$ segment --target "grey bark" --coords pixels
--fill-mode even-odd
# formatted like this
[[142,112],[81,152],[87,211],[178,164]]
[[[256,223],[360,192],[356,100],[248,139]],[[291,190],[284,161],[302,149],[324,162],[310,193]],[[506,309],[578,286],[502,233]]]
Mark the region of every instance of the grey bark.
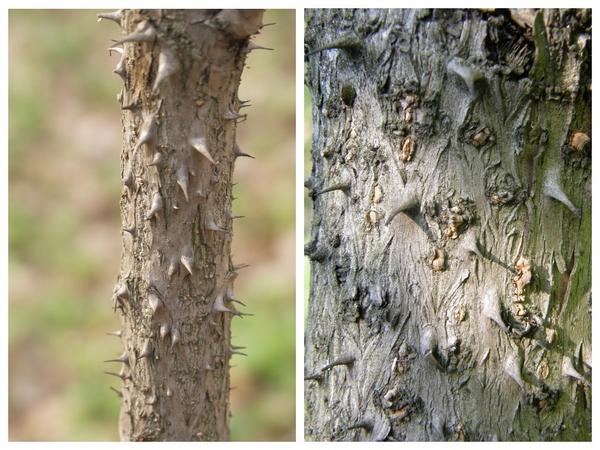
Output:
[[123,187],[120,203],[123,227],[121,265],[113,300],[122,325],[118,334],[123,341],[124,354],[112,361],[121,365],[121,371],[116,374],[122,381],[119,429],[121,441],[166,441],[228,440],[229,394],[229,358],[235,350],[230,341],[230,316],[241,314],[234,307],[233,283],[238,269],[231,260],[230,249],[232,234],[232,177],[235,161],[240,152],[234,141],[240,103],[237,92],[246,55],[254,45],[247,39],[261,28],[262,10],[130,10],[98,15],[121,25],[124,33],[114,46],[121,58],[115,70],[125,84],[118,98],[122,108],[123,141],[121,154]]
[[312,261],[305,358],[305,435],[308,440],[587,440],[591,439],[591,94],[591,14],[589,10],[325,10],[306,11],[306,81],[313,98],[312,173],[306,184],[313,199],[311,238],[304,251]]

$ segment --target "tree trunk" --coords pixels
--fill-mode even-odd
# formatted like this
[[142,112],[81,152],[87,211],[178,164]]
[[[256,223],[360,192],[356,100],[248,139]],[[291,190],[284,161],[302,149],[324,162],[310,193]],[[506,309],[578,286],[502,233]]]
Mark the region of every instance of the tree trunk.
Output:
[[313,263],[306,337],[306,439],[313,440],[585,440],[591,439],[591,56],[591,11],[585,10],[309,10],[306,17],[307,81],[313,98],[313,170],[307,185],[314,202],[311,240],[304,250]]
[[238,269],[230,259],[232,220],[231,206],[233,165],[240,152],[235,142],[236,123],[242,102],[236,97],[246,55],[254,46],[247,38],[261,28],[262,10],[130,10],[98,15],[122,25],[124,34],[113,49],[122,56],[115,70],[125,84],[118,98],[122,108],[123,141],[121,157],[124,188],[120,201],[123,226],[121,267],[114,295],[114,306],[119,312],[124,353],[113,361],[122,364],[121,372],[114,374],[123,380],[119,426],[121,440],[134,441],[161,440],[228,440],[229,359],[235,348],[230,345],[230,316],[240,314],[234,307],[233,283]]

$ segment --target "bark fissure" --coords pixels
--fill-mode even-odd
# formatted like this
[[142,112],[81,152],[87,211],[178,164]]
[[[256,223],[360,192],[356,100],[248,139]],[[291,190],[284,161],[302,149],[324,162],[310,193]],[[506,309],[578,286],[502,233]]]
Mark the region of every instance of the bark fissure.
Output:
[[[306,335],[306,438],[312,440],[588,440],[591,435],[591,317],[590,313],[591,213],[591,77],[590,66],[591,12],[587,10],[308,10],[306,34],[306,81],[313,97],[313,171],[306,185],[313,195],[313,221],[308,252],[312,262],[310,298]],[[318,369],[342,356],[356,360],[321,373]]]

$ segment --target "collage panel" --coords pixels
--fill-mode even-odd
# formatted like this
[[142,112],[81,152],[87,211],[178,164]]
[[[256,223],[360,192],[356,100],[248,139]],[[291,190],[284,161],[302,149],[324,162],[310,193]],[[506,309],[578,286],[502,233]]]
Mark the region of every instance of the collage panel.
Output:
[[8,11],[9,147],[8,437],[9,441],[295,441],[295,181],[295,10],[86,10],[12,9]]
[[307,138],[306,181],[307,218],[306,245],[309,285],[305,322],[304,437],[309,441],[591,441],[591,10],[403,9],[306,9],[305,14],[305,52],[306,118],[312,122]]

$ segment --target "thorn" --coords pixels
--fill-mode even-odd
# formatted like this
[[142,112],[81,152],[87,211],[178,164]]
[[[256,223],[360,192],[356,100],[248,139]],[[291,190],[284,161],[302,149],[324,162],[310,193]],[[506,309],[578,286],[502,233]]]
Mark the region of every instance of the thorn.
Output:
[[489,319],[495,322],[503,331],[507,331],[507,328],[501,316],[501,305],[500,298],[497,287],[489,287],[484,293],[482,301],[482,313]]
[[574,367],[571,358],[564,355],[562,363],[562,372],[563,376],[572,378],[577,380],[583,383],[587,386],[590,386],[590,384]]
[[172,257],[170,261],[169,266],[167,272],[168,278],[171,279],[178,269],[178,260],[176,257]]
[[171,330],[171,349],[179,342],[181,337],[178,329],[173,327]]
[[235,296],[233,285],[234,282],[237,277],[237,272],[229,272],[226,277],[227,281],[225,291],[225,302],[235,302],[240,304],[246,306],[244,303],[236,299]]
[[306,375],[304,378],[305,381],[312,380],[318,381],[318,382],[323,380],[323,376],[322,374],[317,372],[310,375]]
[[215,162],[210,153],[207,147],[206,139],[203,137],[199,137],[195,138],[191,138],[188,143],[203,156],[212,164],[213,164],[214,166]]
[[342,191],[345,195],[349,195],[350,193],[351,184],[348,182],[341,182],[343,183],[338,183],[313,193],[313,198],[319,195],[329,192],[338,191],[336,190]]
[[222,117],[226,120],[235,120],[246,117],[245,115],[237,113],[233,111],[228,107],[227,107]]
[[143,145],[149,143],[154,142],[156,135],[156,115],[152,114],[146,118],[142,126],[142,129],[138,141],[135,146],[134,151],[135,152]]
[[473,254],[481,258],[484,258],[480,251],[477,238],[473,229],[471,227],[464,235],[461,241],[461,245],[464,250],[469,254]]
[[237,143],[234,146],[234,154],[235,158],[242,157],[247,157],[253,159],[255,159],[255,157],[249,154],[242,151]]
[[158,168],[163,165],[163,154],[160,152],[155,152],[152,161],[146,166],[155,166]]
[[178,60],[171,49],[167,47],[162,47],[159,57],[158,69],[154,85],[152,90],[156,91],[162,82],[173,75],[178,72],[181,68],[180,64]]
[[188,189],[188,181],[189,181],[187,168],[180,164],[176,172],[176,177],[177,183],[183,192],[186,202],[189,202]]
[[129,234],[133,237],[136,237],[137,233],[134,226],[133,225],[129,227],[123,227],[123,231]]
[[230,212],[227,213],[227,214],[230,219],[233,220],[238,219],[245,218],[245,216],[239,215],[234,215]]
[[115,288],[115,295],[117,299],[128,301],[130,300],[130,293],[128,288],[127,283],[119,283]]
[[155,192],[150,209],[146,215],[145,219],[147,220],[151,220],[151,219],[156,217],[158,212],[162,210],[164,205],[163,204],[163,199],[159,192]]
[[123,11],[124,10],[120,9],[113,12],[101,13],[97,14],[97,21],[100,22],[104,19],[105,20],[109,20],[115,22],[120,26],[121,26],[121,22],[123,15]]
[[156,32],[153,26],[146,20],[142,21],[136,26],[135,31],[119,40],[115,43],[116,45],[123,44],[129,42],[153,42],[156,37]]
[[125,168],[122,180],[122,181],[127,190],[130,191],[133,189],[134,180],[132,172],[130,165],[129,165]]
[[[233,288],[233,280],[229,281],[225,290],[225,301],[228,302],[234,302],[239,304],[243,306],[246,306],[246,304],[242,302],[235,298],[235,294]],[[237,277],[237,272],[236,275]]]
[[119,378],[123,381],[125,381],[131,379],[131,376],[127,374],[126,375],[123,371],[120,373],[118,373],[107,371],[102,372],[105,374],[114,376]]
[[124,110],[131,110],[129,111],[137,110],[139,107],[139,103],[138,105],[137,101],[135,101],[127,105],[122,106],[121,109]]
[[186,245],[183,250],[180,259],[181,264],[182,264],[190,275],[194,274],[193,273],[192,266],[193,268],[193,250],[191,246],[192,245]]
[[420,202],[420,196],[417,191],[414,187],[410,188],[406,188],[404,193],[403,191],[404,197],[400,201],[398,206],[393,210],[389,213],[388,217],[385,222],[385,225],[389,225],[394,218],[401,212],[408,213],[406,212],[415,209],[419,206]]
[[116,393],[119,398],[122,398],[122,392],[111,386],[109,388],[114,392]]
[[236,310],[233,306],[229,307],[225,305],[224,295],[220,292],[215,299],[213,306],[213,311],[225,313],[229,313],[235,316],[241,317],[248,316],[253,316],[253,314],[245,313]]
[[325,50],[334,49],[339,49],[347,51],[350,55],[355,55],[361,52],[363,48],[363,44],[361,40],[353,33],[349,33],[344,35],[330,43],[320,47],[310,52],[308,56],[318,53]]
[[248,355],[235,349],[232,347],[230,347],[229,352],[232,355],[238,355],[245,356],[247,357]]
[[160,337],[164,340],[169,333],[170,331],[170,326],[167,324],[163,324],[160,326],[159,333]]
[[237,303],[245,307],[247,307],[247,305],[243,302],[235,298],[229,298],[226,300],[232,302]]
[[123,363],[127,365],[129,365],[129,358],[127,353],[125,350],[118,358],[106,360],[103,362],[118,362]]
[[236,346],[232,344],[230,344],[230,348],[236,350],[242,350],[247,348],[244,346]]
[[237,272],[238,271],[242,269],[246,268],[250,266],[250,264],[246,263],[240,263],[242,264],[234,265],[233,266],[233,271]]
[[205,221],[205,229],[208,230],[218,232],[227,232],[227,230],[216,224],[212,218],[207,217]]
[[117,65],[113,71],[113,73],[118,74],[125,83],[126,79],[126,70],[124,62],[125,62],[125,56],[124,51],[122,48],[116,47],[113,47],[109,48],[109,56],[113,55],[112,54],[112,50],[120,54],[120,59]]
[[275,49],[271,48],[265,47],[259,45],[252,41],[249,41],[246,48],[246,51],[249,52],[256,50],[265,50],[272,51]]
[[440,367],[440,365],[436,357],[435,352],[437,348],[437,337],[432,326],[427,324],[424,329],[420,338],[419,346],[420,354],[426,359],[432,362],[435,366]]
[[448,64],[447,67],[448,71],[452,72],[460,77],[466,86],[468,90],[471,97],[475,97],[476,91],[476,84],[479,80],[483,79],[483,75],[481,71],[473,69],[473,68],[465,64],[457,58],[453,58]]
[[152,356],[153,351],[150,339],[147,339],[144,344],[142,351],[138,357],[137,356],[137,360],[139,360],[143,358],[147,358]]
[[367,419],[363,419],[358,421],[353,425],[348,426],[345,430],[359,429],[363,429],[367,431],[367,432],[371,432],[373,430],[374,426],[371,420]]
[[219,312],[230,313],[235,313],[235,310],[229,308],[225,306],[223,294],[219,293],[216,297],[214,302],[213,305],[213,311]]
[[114,336],[119,337],[123,336],[122,335],[122,330],[115,330],[117,331],[107,332],[106,331],[106,335]]
[[346,355],[339,358],[330,363],[325,365],[321,368],[321,372],[324,372],[336,366],[341,365],[351,365],[355,362],[355,358],[354,357],[350,355]]
[[240,40],[248,37],[258,32],[261,26],[263,10],[222,9],[215,17],[214,21],[217,27],[229,34],[232,38]]
[[163,303],[158,294],[154,292],[150,292],[148,295],[148,299],[150,307],[152,311],[152,316],[161,308],[163,307]]
[[558,167],[547,170],[543,186],[543,191],[545,195],[558,201],[568,208],[576,217],[581,218],[581,211],[573,205],[563,190],[560,185]]
[[519,385],[519,387],[523,390],[525,389],[524,382],[521,375],[521,362],[519,359],[517,354],[512,354],[507,356],[504,363],[504,371],[513,381]]

